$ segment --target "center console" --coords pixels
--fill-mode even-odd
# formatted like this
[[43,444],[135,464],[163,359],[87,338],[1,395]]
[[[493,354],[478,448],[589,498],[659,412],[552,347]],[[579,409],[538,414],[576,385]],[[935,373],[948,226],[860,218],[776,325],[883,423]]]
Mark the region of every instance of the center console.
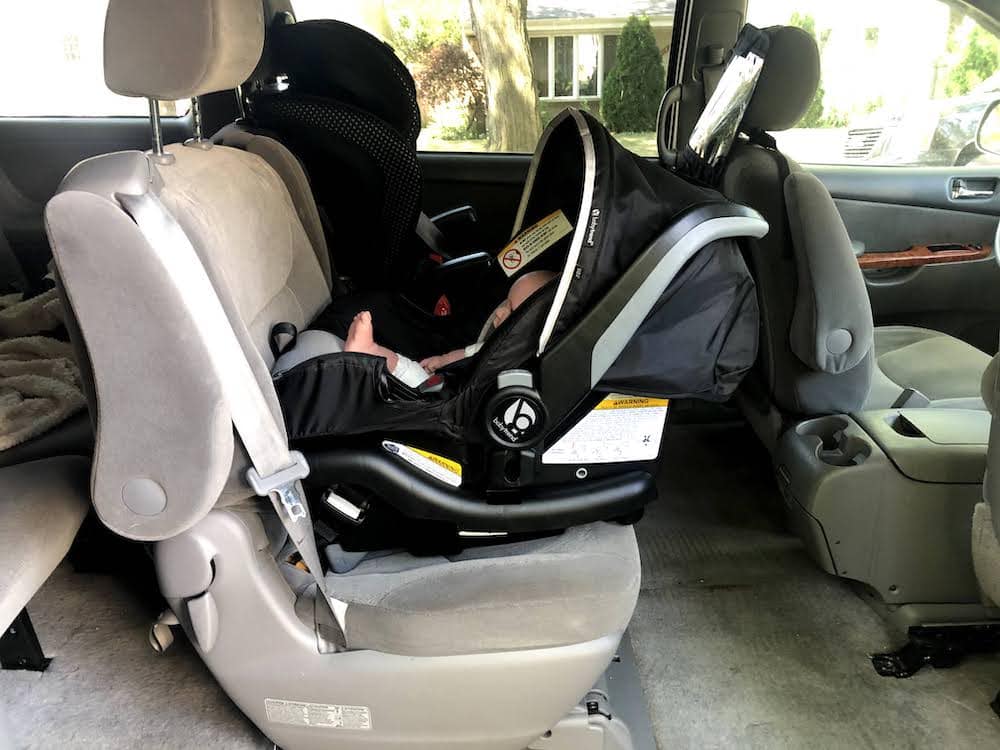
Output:
[[926,408],[902,408],[822,417],[801,422],[784,433],[775,456],[778,480],[790,522],[817,563],[831,574],[861,582],[876,601],[882,603],[899,626],[946,622],[983,620],[1000,614],[983,607],[972,565],[970,544],[973,507],[981,498],[991,416],[985,411]]

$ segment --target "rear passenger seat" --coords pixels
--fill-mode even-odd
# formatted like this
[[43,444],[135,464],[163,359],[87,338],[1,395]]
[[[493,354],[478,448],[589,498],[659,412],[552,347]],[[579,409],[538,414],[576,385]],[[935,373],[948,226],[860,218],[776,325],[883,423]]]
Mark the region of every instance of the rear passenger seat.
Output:
[[89,507],[89,484],[90,458],[83,456],[57,456],[0,468],[0,628],[6,631],[67,553]]

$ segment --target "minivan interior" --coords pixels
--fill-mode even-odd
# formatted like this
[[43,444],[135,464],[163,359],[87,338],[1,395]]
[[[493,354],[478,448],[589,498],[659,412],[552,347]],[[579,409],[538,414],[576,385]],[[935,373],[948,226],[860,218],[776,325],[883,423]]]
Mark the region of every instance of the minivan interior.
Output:
[[629,750],[688,748],[998,747],[1000,736],[1000,4],[995,0],[558,0],[39,0],[28,9],[1,0],[0,57],[12,72],[0,90],[0,749],[187,747],[314,749]]

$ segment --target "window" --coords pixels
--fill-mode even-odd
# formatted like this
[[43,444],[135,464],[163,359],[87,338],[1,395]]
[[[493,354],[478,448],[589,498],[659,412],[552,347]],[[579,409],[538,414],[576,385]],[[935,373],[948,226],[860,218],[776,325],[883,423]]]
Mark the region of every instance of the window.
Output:
[[[411,72],[416,83],[423,127],[417,146],[426,151],[532,151],[543,126],[567,105],[585,109],[597,117],[603,117],[604,82],[619,60],[619,40],[629,22],[647,49],[654,45],[665,71],[673,27],[673,3],[660,0],[587,0],[585,14],[578,4],[527,0],[525,17],[501,10],[517,8],[519,3],[493,4],[486,22],[496,24],[484,38],[506,40],[503,44],[483,46],[475,14],[478,8],[489,7],[489,0],[291,0],[297,19],[334,18],[359,26],[387,41]],[[656,142],[652,124],[627,122],[616,129],[625,146],[641,154],[656,155]],[[666,79],[661,69],[655,77],[641,74],[633,77],[648,83]],[[634,95],[658,101],[663,89],[649,90]],[[499,91],[487,91],[487,81],[500,81]],[[527,46],[509,41],[527,37]],[[652,65],[648,54],[641,65]]]
[[981,153],[974,143],[979,124],[990,105],[1000,98],[1000,40],[954,6],[939,0],[841,0],[835,4],[824,0],[749,0],[748,21],[756,25],[790,24],[802,27],[817,38],[821,56],[822,79],[815,99],[796,127],[774,134],[780,149],[799,162],[820,164],[957,166],[1000,163],[1000,158]]
[[[0,10],[7,21],[0,25],[0,65],[8,72],[0,86],[0,116],[26,117],[47,116],[93,117],[98,116],[148,116],[148,104],[144,99],[119,96],[108,90],[104,83],[103,66],[103,27],[108,0],[34,0],[28,3],[15,3],[9,0],[0,0]],[[161,113],[165,115],[186,114],[189,102],[161,102]]]
[[[579,34],[574,36],[537,36],[529,38],[532,52],[532,71],[537,95],[542,99],[600,99],[603,79],[614,64],[618,35]],[[554,61],[551,77],[548,65],[550,47]],[[607,51],[611,49],[611,65],[608,61]]]

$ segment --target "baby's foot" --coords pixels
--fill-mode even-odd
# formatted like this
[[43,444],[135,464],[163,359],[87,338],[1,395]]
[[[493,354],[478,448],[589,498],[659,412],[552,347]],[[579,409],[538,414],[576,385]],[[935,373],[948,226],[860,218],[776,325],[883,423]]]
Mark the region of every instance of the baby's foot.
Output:
[[378,356],[380,348],[374,340],[372,317],[369,311],[362,311],[356,315],[349,328],[345,344],[345,351],[370,354]]

